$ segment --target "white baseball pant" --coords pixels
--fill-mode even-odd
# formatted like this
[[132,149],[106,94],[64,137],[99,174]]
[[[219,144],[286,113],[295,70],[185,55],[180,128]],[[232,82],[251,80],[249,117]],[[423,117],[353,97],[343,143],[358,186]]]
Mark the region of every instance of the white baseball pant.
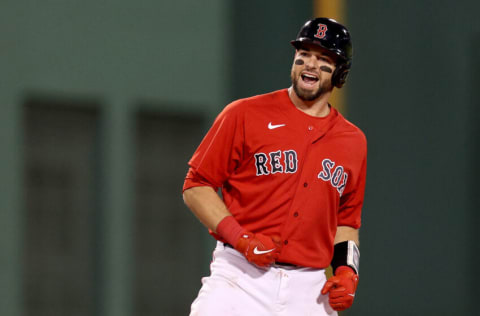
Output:
[[328,296],[319,294],[326,280],[325,269],[319,269],[294,267],[279,265],[274,265],[268,268],[260,268],[248,262],[243,255],[229,247],[225,247],[222,243],[218,242],[213,254],[213,260],[210,267],[212,275],[202,278],[202,286],[197,297],[192,304],[190,316],[238,316],[242,315],[269,316],[307,316],[338,315],[328,304]]

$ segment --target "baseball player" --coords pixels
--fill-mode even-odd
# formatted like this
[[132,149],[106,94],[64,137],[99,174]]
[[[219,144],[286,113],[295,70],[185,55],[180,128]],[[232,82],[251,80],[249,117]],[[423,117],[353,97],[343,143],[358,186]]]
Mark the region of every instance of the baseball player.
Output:
[[[366,175],[366,139],[361,130],[344,118],[328,101],[334,87],[340,88],[344,84],[351,65],[352,51],[350,35],[347,29],[333,19],[317,18],[306,22],[292,42],[295,52],[291,73],[292,84],[289,88],[232,102],[218,116],[189,162],[190,167],[184,183],[183,194],[185,203],[217,240],[211,265],[211,275],[202,279],[202,286],[191,307],[191,315],[296,315],[334,315],[352,305],[359,278],[359,233]],[[335,275],[327,280],[325,270],[331,264]],[[222,199],[216,192],[221,187]]]

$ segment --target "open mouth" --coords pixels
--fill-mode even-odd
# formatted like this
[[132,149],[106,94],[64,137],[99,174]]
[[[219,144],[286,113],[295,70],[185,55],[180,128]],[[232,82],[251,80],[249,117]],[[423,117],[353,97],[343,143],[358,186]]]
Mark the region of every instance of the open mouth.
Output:
[[302,74],[301,77],[304,82],[308,84],[314,84],[319,80],[316,76],[308,74]]

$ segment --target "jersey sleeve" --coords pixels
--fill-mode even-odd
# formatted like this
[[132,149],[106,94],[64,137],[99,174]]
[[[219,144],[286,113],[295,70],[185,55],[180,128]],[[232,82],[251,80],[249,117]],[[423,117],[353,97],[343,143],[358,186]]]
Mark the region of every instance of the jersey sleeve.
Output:
[[214,187],[221,187],[228,177],[233,173],[240,163],[243,154],[244,134],[244,116],[238,103],[232,103],[225,108],[217,117],[212,126],[205,136],[189,162],[190,167],[194,169],[196,173],[208,181]]
[[182,192],[193,187],[203,186],[207,186],[212,187],[213,190],[217,192],[218,188],[214,186],[207,180],[201,176],[191,167],[190,167],[185,178]]
[[347,183],[347,187],[340,199],[340,203],[337,226],[349,226],[358,229],[361,225],[361,214],[364,198],[366,179],[366,167],[367,163],[366,154],[366,149],[355,179],[351,179],[354,181],[350,181],[350,187]]

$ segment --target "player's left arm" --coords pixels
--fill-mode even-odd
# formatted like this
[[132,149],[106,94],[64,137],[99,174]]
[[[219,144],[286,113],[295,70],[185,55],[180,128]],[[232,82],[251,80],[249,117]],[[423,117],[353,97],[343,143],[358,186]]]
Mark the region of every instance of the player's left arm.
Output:
[[334,241],[334,252],[331,264],[334,275],[327,280],[321,292],[324,295],[328,293],[329,297],[329,302],[333,309],[340,311],[349,308],[353,303],[358,283],[359,265],[360,254],[359,247],[359,229],[361,225],[361,213],[364,197],[366,178],[367,154],[367,144],[365,136],[360,130],[358,136],[352,144],[352,148],[357,154],[351,156],[355,158],[351,163],[350,178],[341,193],[339,209],[337,216],[338,223],[336,235]]
[[332,266],[334,274],[325,284],[321,292],[324,295],[329,293],[329,303],[333,309],[340,311],[349,308],[353,303],[354,297],[358,282],[359,260],[359,230],[348,226],[338,226],[334,242],[334,256],[332,262]]

